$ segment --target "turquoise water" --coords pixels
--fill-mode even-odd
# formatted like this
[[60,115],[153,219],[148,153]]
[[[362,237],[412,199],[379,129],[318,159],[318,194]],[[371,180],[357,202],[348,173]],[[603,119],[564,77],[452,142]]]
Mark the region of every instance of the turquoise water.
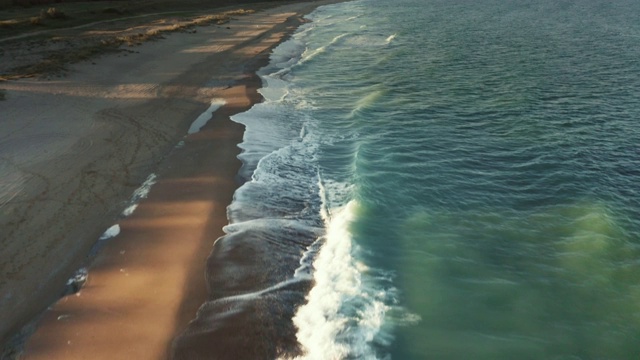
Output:
[[234,118],[248,126],[242,153],[244,184],[230,209],[230,235],[270,228],[261,264],[279,274],[254,294],[267,303],[266,295],[298,282],[311,283],[303,298],[292,302],[298,352],[278,352],[279,356],[315,359],[636,359],[640,356],[640,79],[640,5],[637,1],[463,0],[360,0],[319,8],[296,34],[273,53],[271,65],[263,70],[265,102]]

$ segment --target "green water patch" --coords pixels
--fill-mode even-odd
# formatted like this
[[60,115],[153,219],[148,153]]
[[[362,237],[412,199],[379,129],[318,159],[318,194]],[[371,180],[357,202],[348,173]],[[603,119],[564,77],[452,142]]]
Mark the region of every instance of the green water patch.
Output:
[[399,348],[404,342],[412,344],[406,356],[428,355],[438,359],[507,359],[575,358],[592,359],[627,359],[640,353],[640,260],[640,247],[616,218],[616,214],[602,202],[581,201],[570,205],[560,205],[525,215],[488,210],[476,213],[431,213],[427,211],[416,212],[405,220],[399,232],[404,251],[399,266],[397,283],[404,295],[408,309],[421,317],[422,321],[409,331],[399,330]]

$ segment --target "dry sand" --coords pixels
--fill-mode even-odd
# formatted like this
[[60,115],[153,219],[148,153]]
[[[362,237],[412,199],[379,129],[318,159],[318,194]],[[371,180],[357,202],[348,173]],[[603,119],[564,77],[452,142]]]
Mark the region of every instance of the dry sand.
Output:
[[[215,239],[222,235],[222,227],[227,223],[226,209],[238,184],[234,178],[240,165],[237,144],[242,138],[243,127],[231,121],[228,116],[244,110],[260,99],[255,90],[261,83],[253,73],[265,61],[270,50],[300,23],[299,16],[328,1],[291,3],[238,18],[221,26],[198,27],[195,33],[173,33],[162,41],[145,43],[132,54],[111,54],[73,67],[70,76],[55,81],[23,80],[2,83],[8,98],[0,103],[0,245],[3,249],[0,258],[0,338],[8,336],[58,298],[69,276],[86,262],[86,256],[102,232],[117,222],[121,228],[120,236],[108,240],[91,265],[87,282],[79,293],[62,298],[46,312],[35,334],[27,341],[25,359],[157,359],[166,358],[172,338],[183,329],[206,298],[203,266]],[[131,195],[151,172],[158,173],[158,182],[130,218],[119,216]],[[217,97],[227,102],[200,132],[184,137],[190,125]],[[184,147],[175,147],[184,138]]]

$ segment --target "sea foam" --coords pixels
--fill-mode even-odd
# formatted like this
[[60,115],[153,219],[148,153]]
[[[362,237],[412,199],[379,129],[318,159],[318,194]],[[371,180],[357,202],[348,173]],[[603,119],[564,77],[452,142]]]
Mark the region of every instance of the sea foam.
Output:
[[193,122],[188,130],[188,134],[192,134],[200,131],[201,128],[212,118],[212,114],[227,102],[223,99],[213,99],[210,104],[209,108],[205,111]]
[[385,303],[386,293],[381,289],[369,286],[362,275],[370,269],[356,257],[358,247],[354,245],[349,227],[355,218],[358,206],[357,201],[351,201],[345,206],[327,213],[325,218],[327,230],[322,246],[313,264],[313,275],[315,285],[307,296],[307,303],[299,308],[293,320],[298,329],[297,338],[305,351],[305,355],[299,358],[312,360],[353,358],[368,359],[378,359],[374,344],[383,345],[388,344],[392,336],[384,331],[385,314],[391,308]]
[[117,223],[107,229],[100,237],[99,240],[106,240],[117,236],[120,232],[120,227]]
[[152,173],[147,178],[140,187],[135,190],[132,195],[129,202],[129,206],[122,212],[122,216],[127,217],[133,214],[137,208],[138,204],[140,200],[146,198],[152,187],[156,182],[157,176]]
[[[314,23],[306,24],[289,40],[279,45],[272,54],[270,64],[258,72],[263,81],[262,94],[265,100],[245,113],[234,115],[231,119],[246,126],[239,157],[243,164],[240,175],[246,182],[234,193],[234,200],[228,209],[230,225],[224,228],[228,238],[221,240],[230,246],[253,234],[269,246],[255,245],[265,249],[274,248],[283,253],[292,254],[302,249],[298,266],[292,274],[247,292],[220,299],[224,301],[258,301],[261,297],[298,282],[314,282],[304,301],[300,303],[292,320],[296,331],[296,338],[304,354],[299,359],[383,359],[392,338],[388,312],[394,311],[397,295],[390,283],[390,275],[366,265],[350,230],[351,224],[356,221],[360,205],[353,197],[353,189],[349,179],[322,178],[322,148],[331,148],[336,138],[323,136],[322,125],[313,114],[317,109],[308,87],[303,86],[297,76],[310,61],[329,54],[352,36],[352,32],[335,34],[316,42],[309,41],[318,23],[340,21],[340,17],[326,12],[313,17]],[[314,235],[311,243],[299,234]],[[364,99],[363,108],[377,99]],[[274,258],[282,255],[270,254]]]

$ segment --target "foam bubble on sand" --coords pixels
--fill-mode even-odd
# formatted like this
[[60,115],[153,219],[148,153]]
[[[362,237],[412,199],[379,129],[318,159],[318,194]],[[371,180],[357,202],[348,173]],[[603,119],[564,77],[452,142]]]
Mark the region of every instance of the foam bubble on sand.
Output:
[[[77,270],[72,277],[68,279],[66,285],[67,289],[66,290],[67,294],[71,294],[76,293],[81,289],[87,280],[89,275],[87,267],[84,267]],[[60,316],[57,320],[61,320]]]
[[214,112],[221,107],[226,103],[224,99],[213,99],[209,108],[198,117],[191,125],[188,131],[188,134],[192,134],[197,132],[211,119],[213,112]]
[[122,216],[127,217],[131,215],[136,209],[140,200],[147,197],[149,192],[151,188],[156,182],[156,178],[157,178],[156,174],[151,173],[147,178],[143,184],[137,189],[133,193],[130,200],[130,205],[122,212]]
[[109,228],[100,236],[99,240],[106,240],[112,238],[120,234],[120,228],[119,224],[115,224]]
[[133,214],[137,208],[138,204],[139,203],[134,203],[127,207],[122,213],[123,217],[127,217]]

